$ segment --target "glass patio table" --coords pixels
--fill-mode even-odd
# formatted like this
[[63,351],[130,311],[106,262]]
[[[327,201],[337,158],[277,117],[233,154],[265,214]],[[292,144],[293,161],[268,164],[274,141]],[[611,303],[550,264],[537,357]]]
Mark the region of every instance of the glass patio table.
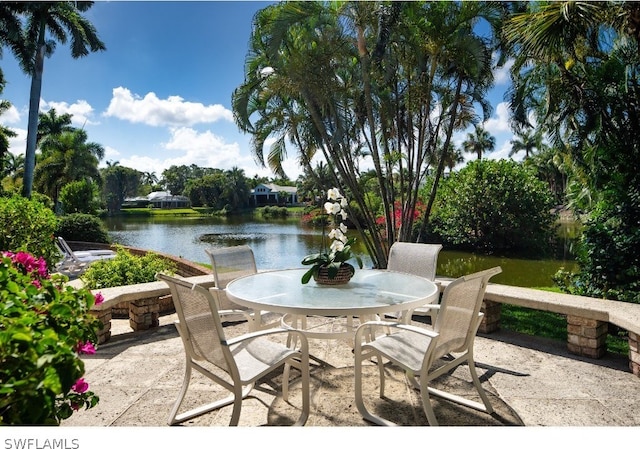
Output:
[[[307,336],[313,338],[349,338],[354,336],[353,316],[363,320],[400,312],[405,317],[410,317],[409,311],[417,307],[437,301],[439,294],[438,286],[428,279],[409,274],[385,270],[364,269],[358,270],[346,285],[317,285],[312,278],[308,284],[302,284],[301,279],[307,268],[266,271],[242,277],[229,282],[226,287],[227,296],[234,302],[245,307],[283,314],[282,323],[284,327],[298,328],[306,332]],[[325,317],[333,320],[346,318],[347,323],[338,331],[332,326],[327,330],[326,321],[322,326],[323,330],[315,330],[307,326],[306,317]]]

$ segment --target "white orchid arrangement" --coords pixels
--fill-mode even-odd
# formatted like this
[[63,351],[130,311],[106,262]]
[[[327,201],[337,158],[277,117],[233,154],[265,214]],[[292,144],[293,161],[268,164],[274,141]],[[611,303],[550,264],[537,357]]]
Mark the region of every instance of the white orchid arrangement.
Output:
[[[322,248],[320,253],[308,255],[302,261],[302,265],[311,265],[311,268],[302,276],[302,284],[308,283],[311,278],[317,275],[321,267],[327,267],[329,278],[333,279],[337,274],[341,266],[354,256],[360,268],[363,266],[361,258],[359,256],[352,253],[351,248],[357,239],[353,238],[348,238],[346,234],[348,229],[344,222],[348,217],[346,210],[348,206],[348,201],[341,193],[338,188],[333,187],[327,191],[327,200],[324,205],[324,210],[326,214],[332,217],[334,227],[327,235],[332,241],[327,252],[324,229],[323,229]],[[348,266],[353,270],[352,266]]]

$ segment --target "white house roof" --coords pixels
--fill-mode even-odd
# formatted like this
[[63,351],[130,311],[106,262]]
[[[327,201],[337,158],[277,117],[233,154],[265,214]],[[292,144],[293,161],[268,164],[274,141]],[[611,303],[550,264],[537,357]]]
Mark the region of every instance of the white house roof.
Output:
[[270,192],[275,193],[282,192],[286,192],[294,194],[297,193],[297,187],[293,186],[281,186],[271,183],[267,183],[269,184],[260,184],[255,187],[259,187],[261,186],[267,188]]

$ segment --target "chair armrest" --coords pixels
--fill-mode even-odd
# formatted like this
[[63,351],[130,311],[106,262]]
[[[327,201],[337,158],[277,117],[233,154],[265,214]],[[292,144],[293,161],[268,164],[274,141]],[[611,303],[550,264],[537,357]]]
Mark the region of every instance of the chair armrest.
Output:
[[301,331],[292,329],[274,328],[269,328],[271,329],[266,329],[252,332],[227,340],[227,345],[233,345],[244,341],[261,337],[273,335],[278,334],[288,334],[292,333],[297,335],[300,339],[304,347],[308,348],[308,343],[306,335]]
[[356,342],[361,340],[363,334],[367,329],[378,328],[384,328],[388,329],[392,328],[414,332],[433,338],[438,337],[438,333],[431,330],[408,324],[403,324],[398,322],[378,321],[368,321],[357,327],[355,338],[356,338]]
[[244,316],[247,321],[249,322],[253,320],[253,317],[249,314],[247,310],[235,309],[223,309],[225,310],[220,310],[219,309],[218,314],[220,317],[232,315],[240,315]]

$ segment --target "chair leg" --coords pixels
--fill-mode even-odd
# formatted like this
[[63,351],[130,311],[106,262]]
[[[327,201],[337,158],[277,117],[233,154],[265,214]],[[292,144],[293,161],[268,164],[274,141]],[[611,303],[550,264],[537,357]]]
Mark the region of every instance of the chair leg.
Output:
[[427,385],[421,385],[420,392],[422,401],[423,409],[424,411],[430,426],[439,426],[438,422],[433,410],[430,400],[429,389]]
[[[179,415],[177,413],[185,397],[190,382],[192,371],[192,363],[187,359],[186,364],[184,380],[179,394],[170,413],[168,423],[171,425],[178,424],[193,418],[223,407],[233,403],[234,407],[232,414],[231,425],[237,425],[240,415],[241,401],[253,390],[254,383],[243,386],[239,386],[233,390],[233,394],[217,401],[210,403],[201,406],[187,411]],[[234,420],[236,424],[233,424]]]
[[300,362],[301,379],[302,385],[302,412],[299,418],[294,425],[297,426],[303,426],[308,419],[310,412],[310,372],[309,361],[308,346],[306,352],[303,352]]
[[474,362],[472,349],[470,347],[469,352],[469,357],[468,364],[471,376],[472,376],[474,386],[478,392],[488,414],[492,414],[494,410],[488,397],[482,386],[476,371],[475,362]]
[[176,419],[177,412],[182,402],[187,391],[191,376],[191,365],[189,360],[187,357],[185,372],[183,382],[178,396],[171,411],[169,416],[168,423],[170,426],[180,422],[182,421]]
[[242,404],[244,398],[243,387],[236,383],[233,390],[233,407],[232,414],[229,425],[232,426],[237,426],[239,421]]
[[[356,339],[354,351],[355,355],[355,368],[354,366],[355,378],[354,386],[355,392],[355,398],[356,406],[363,419],[376,424],[386,426],[396,426],[397,424],[375,415],[369,412],[364,403],[362,391],[362,363],[365,358],[369,358],[373,356],[369,351],[365,354],[362,353],[361,346],[361,342]],[[382,396],[384,387],[384,371],[382,363],[378,363],[381,385],[380,396]],[[376,352],[377,359],[380,360],[381,356]]]

